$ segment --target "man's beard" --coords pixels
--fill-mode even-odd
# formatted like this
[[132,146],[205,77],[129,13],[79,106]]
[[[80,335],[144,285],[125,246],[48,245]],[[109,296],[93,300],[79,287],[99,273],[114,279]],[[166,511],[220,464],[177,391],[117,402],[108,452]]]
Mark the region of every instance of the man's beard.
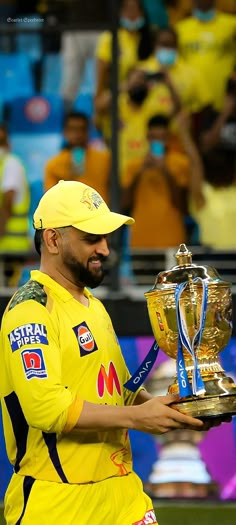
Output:
[[68,253],[64,258],[64,263],[65,267],[69,270],[73,278],[74,283],[81,287],[85,286],[91,288],[96,288],[102,281],[104,277],[105,273],[102,267],[94,268],[93,272],[89,270],[89,263],[98,260],[102,262],[106,258],[100,255],[95,257],[88,258],[88,262],[86,267],[81,263],[72,255],[68,256]]

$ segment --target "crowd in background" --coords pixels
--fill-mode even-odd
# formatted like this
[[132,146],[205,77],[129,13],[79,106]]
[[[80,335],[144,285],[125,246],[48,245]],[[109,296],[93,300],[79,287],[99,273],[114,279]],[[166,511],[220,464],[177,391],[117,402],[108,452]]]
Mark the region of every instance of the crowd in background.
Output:
[[[132,248],[163,249],[176,246],[182,242],[195,243],[221,250],[236,250],[236,238],[234,231],[236,220],[236,8],[234,0],[182,0],[178,1],[146,0],[120,0],[119,6],[118,51],[118,134],[120,205],[121,210],[134,216],[136,222],[127,241]],[[93,31],[63,30],[60,41],[54,32],[44,43],[49,49],[60,53],[62,60],[62,79],[60,90],[65,116],[60,151],[45,162],[42,178],[44,191],[61,180],[80,180],[96,188],[109,203],[111,175],[111,115],[113,94],[111,87],[112,35],[110,30],[102,31],[94,27]],[[1,186],[0,215],[0,251],[25,250],[28,227],[26,218],[30,205],[25,173],[20,159],[13,156],[7,130],[7,111],[6,122],[0,127],[0,182]],[[1,21],[4,16],[17,17],[33,10],[46,20],[56,20],[58,2],[24,2],[24,13],[15,2],[0,1]],[[92,113],[88,116],[83,110],[76,110],[74,103],[80,89],[83,72],[88,60],[94,59],[94,77]],[[83,7],[79,2],[66,2],[67,22],[75,24]],[[9,38],[6,34],[0,41],[1,53],[12,51]],[[35,68],[36,78],[40,69]]]

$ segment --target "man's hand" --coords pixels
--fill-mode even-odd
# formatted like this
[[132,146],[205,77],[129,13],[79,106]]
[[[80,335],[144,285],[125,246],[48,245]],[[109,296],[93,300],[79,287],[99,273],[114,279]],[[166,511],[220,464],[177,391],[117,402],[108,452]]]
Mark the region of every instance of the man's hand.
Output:
[[162,434],[175,429],[204,430],[204,423],[197,419],[182,413],[168,406],[176,400],[176,396],[172,395],[167,395],[165,396],[155,397],[140,405],[134,407],[133,422],[133,428],[142,431],[154,434]]
[[149,168],[156,169],[162,171],[164,170],[166,166],[165,157],[158,157],[154,155],[149,151],[146,155],[142,166],[141,169],[141,171]]

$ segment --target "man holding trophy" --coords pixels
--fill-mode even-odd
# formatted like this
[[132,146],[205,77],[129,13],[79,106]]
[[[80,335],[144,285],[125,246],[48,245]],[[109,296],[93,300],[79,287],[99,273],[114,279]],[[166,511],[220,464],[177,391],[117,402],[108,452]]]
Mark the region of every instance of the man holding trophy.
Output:
[[[219,415],[220,411],[213,407],[222,407],[227,414],[232,412],[226,401],[232,397],[230,380],[224,377],[219,364],[211,364],[212,353],[227,342],[230,332],[230,302],[228,288],[222,285],[222,301],[217,290],[220,285],[216,279],[213,305],[201,286],[202,305],[198,329],[199,308],[196,279],[198,275],[183,254],[179,255],[184,274],[177,269],[172,272],[177,278],[177,285],[163,276],[164,291],[158,303],[159,281],[150,295],[151,320],[161,318],[157,338],[159,344],[170,353],[179,347],[177,374],[181,385],[180,396],[190,398],[190,411],[185,402],[180,406],[177,383],[168,396],[153,397],[139,385],[144,381],[144,374],[138,371],[131,377],[127,368],[109,316],[104,307],[88,288],[95,288],[103,279],[103,261],[109,254],[106,235],[125,224],[132,224],[134,219],[110,211],[103,199],[93,188],[76,181],[61,181],[44,194],[34,214],[35,244],[41,258],[40,270],[32,271],[30,280],[13,296],[4,313],[1,329],[0,359],[1,363],[0,392],[7,452],[15,470],[5,496],[5,516],[7,525],[18,523],[26,525],[56,525],[83,523],[135,525],[157,522],[151,499],[144,493],[141,481],[133,470],[128,428],[156,434],[180,428],[205,430],[216,423],[203,422],[192,416]],[[203,402],[203,410],[196,410],[193,403],[204,395],[204,373],[217,392],[215,398]],[[179,272],[188,282],[188,288],[177,287],[184,280],[178,278]],[[218,389],[222,392],[230,391],[220,403]],[[204,338],[204,323],[209,324],[209,335]],[[151,360],[147,359],[146,366],[141,365],[147,374]],[[219,334],[219,345],[211,332]],[[150,352],[156,356],[157,344]],[[198,347],[202,350],[198,355],[194,353]],[[204,282],[204,271],[200,276]],[[153,323],[155,335],[157,326]]]

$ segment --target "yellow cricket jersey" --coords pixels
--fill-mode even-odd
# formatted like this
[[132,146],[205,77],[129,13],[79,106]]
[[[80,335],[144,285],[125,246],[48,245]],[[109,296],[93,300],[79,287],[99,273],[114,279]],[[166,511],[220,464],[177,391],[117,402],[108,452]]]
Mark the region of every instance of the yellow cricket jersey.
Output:
[[203,22],[194,17],[187,18],[178,23],[176,28],[178,33],[180,51],[185,60],[203,76],[211,93],[213,99],[213,103],[216,109],[220,109],[222,105],[226,82],[232,71],[235,63],[236,51],[236,44],[235,40],[236,30],[236,16],[224,13],[217,12],[215,16],[211,21]]
[[199,225],[201,243],[216,249],[223,250],[235,250],[236,248],[235,226],[236,222],[236,185],[232,185],[227,187],[215,187],[204,181],[203,188],[203,194],[205,199],[205,203],[203,207],[198,210],[192,201],[190,204],[190,210],[191,214]]
[[[212,97],[209,88],[201,75],[188,63],[179,57],[178,58],[176,63],[169,67],[168,71],[171,80],[181,100],[184,107],[192,113],[197,112],[206,106],[211,103]],[[139,61],[138,68],[148,73],[154,73],[160,71],[161,65],[153,54],[151,57],[144,61]],[[164,93],[164,87],[166,92],[168,92],[167,86],[161,82],[157,82],[155,88],[154,86],[152,96],[158,99],[158,95],[161,85]],[[165,104],[170,104],[170,103],[165,95],[166,100]]]
[[8,456],[16,472],[36,479],[68,483],[86,483],[99,481],[114,476],[119,476],[132,472],[132,460],[129,440],[126,429],[103,432],[89,432],[72,430],[81,412],[83,400],[95,403],[118,405],[132,404],[137,393],[133,394],[123,386],[130,376],[125,364],[110,318],[101,302],[85,288],[85,293],[89,300],[88,308],[79,302],[64,288],[47,275],[39,271],[32,271],[31,280],[18,290],[9,304],[3,316],[0,339],[0,357],[1,363],[0,392],[2,405],[4,432]]
[[148,121],[153,115],[160,114],[170,116],[173,105],[172,104],[169,91],[164,84],[157,85],[157,87],[150,89],[148,94],[142,105],[136,109],[129,101],[129,97],[127,93],[120,93],[118,102],[119,114],[119,122],[120,126],[119,131],[119,152],[120,166],[121,182],[122,182],[125,169],[128,163],[133,160],[142,157],[147,153],[149,145],[147,139],[147,125]]
[[[119,59],[118,57],[119,65],[119,81],[121,82],[125,80],[130,69],[136,66],[138,59],[138,46],[140,38],[140,34],[137,32],[131,32],[123,28],[119,28],[118,33]],[[104,31],[101,35],[98,40],[96,51],[96,57],[101,60],[110,64],[112,61],[112,33],[108,31]]]

